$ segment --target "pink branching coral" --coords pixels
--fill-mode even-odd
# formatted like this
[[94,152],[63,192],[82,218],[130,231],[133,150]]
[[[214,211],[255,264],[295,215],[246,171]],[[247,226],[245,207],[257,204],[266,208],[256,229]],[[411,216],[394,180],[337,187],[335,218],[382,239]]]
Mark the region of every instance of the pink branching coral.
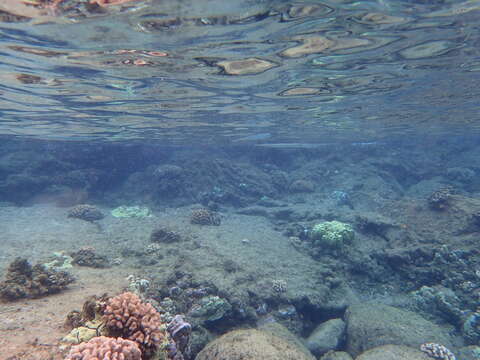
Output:
[[144,354],[156,350],[166,335],[165,327],[161,320],[160,315],[151,304],[142,302],[138,296],[130,292],[126,292],[108,300],[103,313],[103,319],[108,329],[113,335],[122,337],[136,342]]
[[99,336],[91,339],[91,340],[72,347],[68,355],[65,360],[96,360],[100,359],[105,360],[141,360],[142,354],[136,342],[120,338],[116,339],[103,336]]

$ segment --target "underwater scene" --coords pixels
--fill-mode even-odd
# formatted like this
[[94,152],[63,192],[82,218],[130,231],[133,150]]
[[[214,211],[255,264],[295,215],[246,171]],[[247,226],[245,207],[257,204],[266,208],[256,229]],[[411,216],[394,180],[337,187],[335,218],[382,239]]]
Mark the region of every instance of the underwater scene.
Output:
[[480,0],[0,0],[0,360],[480,360]]

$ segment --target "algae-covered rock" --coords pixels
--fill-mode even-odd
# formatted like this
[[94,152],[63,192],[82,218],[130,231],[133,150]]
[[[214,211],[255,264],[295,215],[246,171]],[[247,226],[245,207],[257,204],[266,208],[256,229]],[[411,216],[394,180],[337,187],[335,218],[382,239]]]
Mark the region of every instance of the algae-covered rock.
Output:
[[480,346],[472,345],[473,346],[468,346],[458,349],[455,353],[457,359],[466,360],[480,360]]
[[138,206],[119,206],[111,211],[112,216],[116,217],[117,218],[128,218],[132,217],[139,218],[151,217],[153,216],[149,208],[148,207]]
[[345,317],[347,325],[347,350],[351,355],[356,356],[365,351],[378,346],[389,344],[409,346],[415,348],[419,348],[421,344],[428,342],[432,342],[444,345],[448,348],[451,348],[451,342],[449,337],[445,331],[437,325],[412,312],[395,308],[390,306],[379,304],[358,304],[350,306],[347,310]]
[[295,336],[295,334],[290,331],[284,326],[276,321],[267,321],[259,326],[258,330],[264,331],[282,339],[294,345],[301,351],[309,358],[313,360],[315,358],[310,352],[307,348],[300,340],[300,339]]
[[347,352],[339,351],[329,351],[320,358],[320,360],[353,360],[353,358]]
[[270,359],[295,360],[311,360],[312,358],[304,353],[293,344],[285,340],[263,331],[252,329],[246,330],[238,330],[232,331],[222,336],[210,343],[197,355],[196,360],[209,360],[238,359],[247,360]]
[[314,242],[314,246],[317,247],[341,248],[345,244],[350,243],[354,238],[354,231],[352,227],[348,224],[337,221],[330,221],[318,224],[314,226],[311,232],[311,238]]
[[383,346],[377,347],[369,350],[363,353],[359,356],[354,359],[356,360],[432,360],[432,358],[418,349],[412,348],[407,346],[399,345],[385,345]]

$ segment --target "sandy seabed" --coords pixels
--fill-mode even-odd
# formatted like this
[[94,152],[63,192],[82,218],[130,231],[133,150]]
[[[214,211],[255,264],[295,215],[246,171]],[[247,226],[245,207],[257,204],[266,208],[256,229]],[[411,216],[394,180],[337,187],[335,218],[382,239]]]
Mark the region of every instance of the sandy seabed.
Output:
[[[81,310],[86,299],[93,295],[117,294],[128,285],[126,278],[131,272],[128,268],[117,266],[113,272],[108,269],[96,269],[77,266],[68,270],[77,280],[61,293],[37,299],[23,299],[16,302],[0,302],[0,360],[18,360],[22,359],[35,360],[63,359],[64,354],[59,340],[70,331],[65,326],[66,315],[74,309]],[[50,205],[37,205],[30,207],[0,207],[0,221],[2,228],[0,247],[0,265],[3,270],[17,256],[25,257],[33,264],[52,255],[54,251],[70,250],[84,246],[98,245],[101,235],[94,225],[74,219],[67,219],[67,210]]]
[[[29,207],[0,207],[0,221],[2,228],[0,243],[0,269],[5,270],[10,262],[19,256],[26,258],[33,264],[46,261],[57,251],[73,252],[83,247],[93,247],[98,252],[119,264],[102,270],[75,266],[69,270],[76,279],[65,292],[38,299],[28,299],[7,303],[0,303],[0,360],[51,360],[63,359],[64,355],[59,342],[69,331],[64,325],[67,314],[73,310],[80,310],[86,299],[93,295],[116,295],[128,286],[127,276],[133,275],[164,283],[172,270],[181,266],[182,271],[190,273],[201,283],[206,279],[233,296],[243,296],[247,287],[271,288],[273,280],[285,279],[291,292],[316,293],[322,281],[320,265],[310,257],[296,251],[285,236],[273,228],[271,223],[263,217],[223,213],[221,226],[202,226],[189,224],[192,207],[162,209],[149,218],[115,218],[109,214],[111,209],[102,209],[107,216],[96,224],[67,217],[68,209],[49,204],[39,204]],[[154,264],[145,263],[142,251],[151,243],[150,234],[157,225],[165,226],[179,231],[184,239],[180,242],[162,245],[161,253]],[[232,272],[226,271],[224,264],[234,262],[238,268]]]

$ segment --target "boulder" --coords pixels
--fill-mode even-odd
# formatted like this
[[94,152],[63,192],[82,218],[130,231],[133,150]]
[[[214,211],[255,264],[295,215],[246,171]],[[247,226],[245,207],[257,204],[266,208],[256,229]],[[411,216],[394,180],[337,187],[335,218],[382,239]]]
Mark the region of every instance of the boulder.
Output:
[[405,345],[413,348],[418,349],[421,344],[428,342],[434,342],[445,346],[451,349],[451,341],[445,331],[437,325],[412,312],[380,304],[358,304],[350,306],[347,310],[345,317],[347,325],[347,352],[355,357],[367,350],[376,347],[389,344],[398,345]]
[[246,330],[237,330],[229,332],[210,343],[196,356],[196,360],[222,360],[226,359],[235,360],[249,360],[268,359],[272,360],[276,359],[289,360],[313,360],[313,356],[308,356],[293,344],[285,340],[266,332],[254,329],[248,329]]
[[359,356],[354,359],[356,360],[432,360],[432,358],[418,349],[415,349],[407,346],[399,345],[383,345],[385,346],[376,347],[367,351],[363,353]]
[[339,351],[329,351],[320,358],[320,360],[353,360],[353,359],[347,352]]
[[306,344],[307,348],[316,356],[319,356],[331,350],[337,350],[341,344],[344,338],[346,323],[341,319],[331,319],[317,326],[307,339]]

